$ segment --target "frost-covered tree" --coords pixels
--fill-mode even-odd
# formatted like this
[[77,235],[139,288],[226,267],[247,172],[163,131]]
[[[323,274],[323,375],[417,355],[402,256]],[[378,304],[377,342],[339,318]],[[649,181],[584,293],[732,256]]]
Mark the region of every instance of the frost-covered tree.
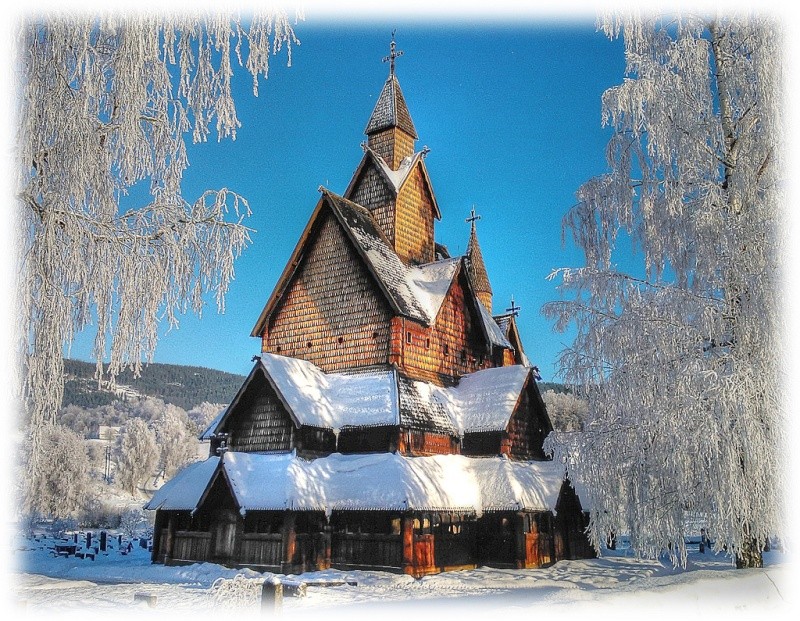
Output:
[[252,75],[254,93],[260,76],[267,77],[270,56],[296,43],[290,20],[283,11],[250,15],[247,21],[229,14],[108,13],[94,16],[78,13],[36,13],[19,24],[15,60],[20,80],[16,110],[17,139],[16,212],[18,273],[16,338],[21,360],[20,388],[30,426],[29,489],[42,489],[35,481],[43,454],[41,429],[54,422],[63,393],[63,352],[76,334],[94,321],[94,352],[99,376],[105,371],[113,379],[128,364],[137,373],[143,360],[153,359],[159,317],[174,325],[182,311],[201,311],[206,294],[213,295],[220,310],[233,273],[233,262],[250,239],[242,219],[250,212],[245,200],[228,189],[210,190],[195,198],[182,195],[181,176],[188,165],[185,140],[204,141],[215,132],[219,138],[234,137],[239,126],[231,90],[231,77],[237,63]]
[[195,435],[201,434],[221,411],[226,407],[225,405],[206,402],[202,403],[191,408],[187,413],[189,419],[193,426],[191,433]]
[[179,408],[166,410],[155,424],[156,438],[160,452],[160,466],[165,479],[170,479],[178,470],[191,461],[196,461],[198,441],[190,432],[191,424],[186,413]]
[[43,453],[38,463],[39,475],[34,481],[36,485],[26,497],[26,502],[22,508],[24,513],[34,513],[51,518],[70,519],[79,516],[87,505],[89,497],[89,482],[90,464],[86,449],[82,438],[72,431],[60,425],[48,425],[43,431],[41,438]]
[[138,418],[131,418],[121,431],[115,450],[116,466],[115,482],[121,489],[135,496],[140,485],[149,477],[153,475],[158,465],[159,453],[154,432],[148,426],[144,421]]
[[[545,309],[561,329],[574,321],[578,334],[572,347],[561,354],[565,380],[581,387],[590,404],[585,433],[568,435],[550,445],[566,460],[571,478],[583,481],[591,508],[590,534],[596,547],[609,532],[629,532],[632,544],[641,554],[656,555],[668,549],[673,561],[685,563],[684,537],[689,516],[702,515],[718,549],[725,545],[740,566],[758,566],[767,537],[781,531],[786,488],[783,458],[784,401],[781,389],[782,335],[781,228],[783,189],[782,41],[779,25],[767,17],[740,15],[712,18],[700,17],[612,16],[601,23],[608,36],[624,35],[626,79],[603,95],[603,122],[614,128],[607,152],[610,172],[583,185],[563,224],[585,255],[586,267],[560,270],[562,298]],[[643,259],[640,271],[619,269],[620,244],[633,241],[634,256]]]
[[570,393],[558,393],[552,390],[547,390],[542,395],[548,415],[555,430],[570,432],[582,430],[588,409],[588,402]]

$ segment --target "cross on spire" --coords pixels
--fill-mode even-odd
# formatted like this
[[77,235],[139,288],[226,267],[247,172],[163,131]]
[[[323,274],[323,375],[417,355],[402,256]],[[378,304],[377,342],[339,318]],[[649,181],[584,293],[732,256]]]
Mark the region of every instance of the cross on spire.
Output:
[[522,307],[516,306],[514,299],[512,294],[511,301],[511,306],[505,310],[509,313],[515,317],[519,315],[519,310],[520,312],[521,308]]
[[382,62],[390,62],[390,75],[394,75],[395,63],[395,59],[398,57],[403,55],[405,53],[402,51],[396,51],[395,34],[396,30],[392,30],[392,38],[390,46],[390,54],[382,59]]
[[471,210],[471,216],[464,221],[471,223],[472,227],[474,228],[475,226],[475,222],[480,219],[481,219],[481,215],[476,215],[475,208],[474,204]]

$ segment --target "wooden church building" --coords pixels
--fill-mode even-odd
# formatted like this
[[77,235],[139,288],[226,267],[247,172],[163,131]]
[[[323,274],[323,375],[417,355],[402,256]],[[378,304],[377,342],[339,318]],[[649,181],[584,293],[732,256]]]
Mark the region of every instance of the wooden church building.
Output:
[[541,444],[552,428],[536,382],[537,374],[524,352],[513,312],[493,314],[492,289],[478,241],[474,215],[466,255],[453,257],[434,238],[434,224],[442,217],[425,163],[427,149],[416,151],[417,133],[394,70],[395,47],[392,41],[389,74],[367,124],[363,156],[343,196],[321,187],[321,196],[251,334],[261,340],[261,353],[238,393],[202,436],[210,441],[210,458],[188,466],[157,491],[146,507],[156,511],[152,561],[169,564],[211,562],[288,573],[335,567],[385,569],[419,576],[451,569],[489,566],[523,568],[594,555],[585,535],[586,515],[561,466],[548,459]]

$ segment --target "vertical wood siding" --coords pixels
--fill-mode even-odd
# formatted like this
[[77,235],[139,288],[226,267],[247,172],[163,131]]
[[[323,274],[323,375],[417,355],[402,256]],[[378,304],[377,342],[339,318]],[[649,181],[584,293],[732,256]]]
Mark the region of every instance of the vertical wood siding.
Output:
[[332,214],[326,214],[323,219],[319,233],[311,244],[295,278],[273,314],[262,344],[262,351],[308,360],[326,372],[386,363],[388,359],[390,314],[389,306],[376,288],[374,281]]

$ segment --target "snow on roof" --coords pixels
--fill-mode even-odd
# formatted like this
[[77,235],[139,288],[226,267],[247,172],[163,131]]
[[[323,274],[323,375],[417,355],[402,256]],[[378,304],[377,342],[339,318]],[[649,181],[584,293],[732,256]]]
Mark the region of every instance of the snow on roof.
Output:
[[275,387],[299,424],[323,428],[340,429],[350,426],[394,426],[402,424],[417,428],[433,428],[451,434],[505,429],[517,403],[529,372],[527,367],[517,365],[480,370],[464,376],[456,387],[442,387],[420,381],[397,376],[393,370],[379,370],[354,374],[325,373],[313,364],[304,360],[264,353],[259,361]]
[[463,376],[456,387],[440,388],[436,390],[437,398],[446,403],[446,407],[454,419],[454,424],[462,433],[505,429],[513,413],[530,370],[522,365],[514,365],[481,370]]
[[476,300],[478,305],[484,327],[485,327],[488,338],[493,345],[503,347],[509,349],[513,349],[513,347],[508,340],[500,327],[496,322],[480,300]]
[[429,325],[434,322],[456,272],[460,258],[446,259],[419,266],[406,266],[380,233],[368,210],[323,188],[326,194],[356,243],[388,297],[400,313]]
[[455,258],[445,259],[423,265],[407,267],[407,277],[409,289],[414,293],[424,308],[430,323],[434,322],[450,287],[461,259],[459,256]]
[[[240,510],[315,510],[330,513],[337,510],[449,510],[470,511],[513,510],[554,511],[563,480],[563,466],[553,462],[515,462],[502,457],[486,458],[471,458],[459,455],[442,455],[422,457],[406,457],[393,453],[354,455],[333,454],[310,462],[293,454],[268,454],[226,452],[221,462]],[[193,489],[191,495],[180,489],[181,485],[166,485],[158,492],[160,503],[147,508],[178,509],[195,509],[218,463],[218,458],[209,458],[206,463],[217,460],[203,470],[207,477],[201,485],[192,477],[181,483]],[[196,496],[194,506],[186,500]]]
[[399,416],[397,410],[397,386],[392,370],[378,371],[357,375],[327,374],[311,363],[299,359],[264,353],[259,361],[299,424],[332,429],[340,429],[347,426],[366,426],[399,425]]
[[[313,364],[303,360],[263,352],[260,363],[298,424],[329,429],[340,429],[348,427],[387,426],[403,425],[414,428],[433,429],[452,434],[505,429],[517,403],[530,369],[520,365],[485,369],[462,376],[457,387],[442,387],[400,376],[393,370],[375,370],[352,374],[325,373]],[[207,439],[214,433],[227,410],[222,411],[200,438]]]
[[392,184],[395,192],[398,192],[405,182],[409,174],[417,162],[422,156],[422,152],[417,152],[410,156],[405,157],[401,162],[397,170],[393,170],[385,161],[382,157],[367,146],[368,152],[372,155],[374,160],[378,165],[385,178]]
[[150,510],[162,509],[167,510],[192,510],[196,508],[202,497],[219,463],[220,457],[212,456],[204,461],[191,463],[184,468],[155,492],[152,498],[143,508]]

